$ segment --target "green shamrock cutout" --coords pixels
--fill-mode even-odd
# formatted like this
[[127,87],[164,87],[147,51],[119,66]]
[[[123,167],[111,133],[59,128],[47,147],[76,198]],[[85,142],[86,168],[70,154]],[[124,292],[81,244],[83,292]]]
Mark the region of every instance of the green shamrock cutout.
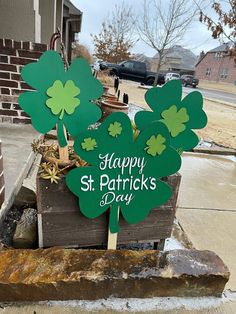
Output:
[[180,80],[171,80],[162,87],[155,87],[148,90],[145,95],[145,100],[152,110],[153,111],[140,111],[135,116],[135,123],[140,131],[155,121],[160,121],[166,125],[169,131],[170,135],[171,146],[179,151],[184,151],[189,150],[196,146],[199,140],[193,129],[200,129],[206,126],[207,122],[207,117],[203,109],[203,99],[201,93],[197,91],[192,92],[182,99],[182,86]]
[[175,137],[180,133],[186,129],[185,122],[189,121],[189,116],[188,116],[186,108],[182,108],[178,111],[177,112],[177,107],[174,105],[168,109],[162,112],[161,116],[164,118],[161,120],[168,128],[172,137]]
[[113,136],[111,137],[116,137],[121,134],[122,130],[121,124],[118,122],[113,122],[115,123],[111,123],[108,129],[109,133],[109,135]]
[[91,138],[90,136],[89,138],[85,138],[84,140],[85,141],[81,143],[82,148],[87,151],[89,151],[94,150],[97,146],[96,140]]
[[88,126],[98,121],[101,116],[101,109],[91,101],[100,97],[103,92],[102,84],[92,75],[91,69],[87,61],[82,58],[78,58],[73,61],[67,71],[65,71],[63,62],[61,57],[57,52],[49,50],[44,53],[37,62],[26,65],[23,69],[21,74],[24,81],[35,89],[34,91],[24,92],[19,97],[19,104],[24,111],[31,117],[32,124],[37,131],[44,134],[48,132],[57,125],[58,139],[60,147],[66,146],[67,142],[65,137],[64,126],[74,138],[81,132],[86,130]]
[[[177,172],[181,165],[181,158],[177,152],[170,146],[170,138],[168,129],[163,123],[159,122],[152,123],[140,132],[136,140],[134,140],[132,125],[126,114],[117,112],[112,114],[105,119],[98,129],[88,131],[78,136],[75,140],[74,148],[76,152],[83,160],[87,161],[90,166],[77,168],[72,170],[67,174],[66,181],[67,185],[72,192],[79,197],[79,206],[82,213],[89,218],[95,218],[103,214],[106,210],[110,209],[109,227],[111,232],[114,233],[119,232],[118,209],[128,223],[138,223],[145,219],[150,210],[165,203],[171,196],[172,190],[168,185],[160,180],[161,178]],[[122,131],[119,136],[110,136],[108,129],[115,122],[119,123]],[[85,139],[94,139],[97,144],[97,148],[93,150],[82,149]],[[146,149],[147,143],[150,143],[151,153]]]
[[63,117],[65,112],[68,114],[73,114],[77,106],[79,106],[80,102],[80,100],[75,96],[78,96],[80,92],[80,89],[73,84],[75,83],[71,80],[69,80],[65,83],[65,87],[60,80],[56,80],[53,84],[53,86],[47,89],[47,95],[51,97],[46,101],[46,105],[50,108],[53,114],[56,115],[60,114],[58,119],[62,120]]
[[157,136],[153,135],[150,137],[146,143],[148,146],[144,149],[147,150],[147,153],[153,156],[160,155],[161,155],[163,151],[164,151],[166,147],[163,143],[165,143],[166,140],[165,139],[162,135],[158,134]]

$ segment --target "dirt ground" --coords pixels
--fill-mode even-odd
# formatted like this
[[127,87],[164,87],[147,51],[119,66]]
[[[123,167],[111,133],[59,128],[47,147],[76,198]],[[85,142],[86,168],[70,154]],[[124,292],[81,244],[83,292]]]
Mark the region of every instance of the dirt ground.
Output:
[[201,80],[200,81],[198,86],[199,88],[208,89],[222,91],[230,93],[235,93],[236,95],[236,85],[227,83],[218,82],[212,82]]
[[[220,145],[236,149],[236,108],[226,105],[221,104],[216,102],[205,100],[204,103],[204,110],[206,111],[208,118],[208,122],[207,126],[203,129],[197,131],[199,137],[203,139],[208,141],[212,141]],[[135,82],[126,81],[122,81],[120,85],[121,95],[124,93],[128,93],[129,97],[129,102],[140,106],[146,109],[150,110],[144,99],[145,89],[138,88],[139,84]]]

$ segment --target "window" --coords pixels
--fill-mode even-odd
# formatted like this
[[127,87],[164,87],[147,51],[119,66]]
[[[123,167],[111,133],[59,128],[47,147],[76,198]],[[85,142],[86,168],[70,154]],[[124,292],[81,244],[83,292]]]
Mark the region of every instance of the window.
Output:
[[222,56],[221,52],[216,52],[214,55],[214,59],[219,60]]
[[145,63],[137,62],[135,62],[134,65],[134,69],[135,69],[139,71],[145,71],[146,70]]
[[228,75],[228,69],[226,68],[222,68],[220,72],[220,78],[222,79],[226,79]]
[[128,62],[130,61],[124,63],[124,67],[129,69],[133,69],[134,64],[132,63],[134,62]]
[[205,75],[208,76],[212,75],[211,74],[211,68],[207,68],[206,71]]

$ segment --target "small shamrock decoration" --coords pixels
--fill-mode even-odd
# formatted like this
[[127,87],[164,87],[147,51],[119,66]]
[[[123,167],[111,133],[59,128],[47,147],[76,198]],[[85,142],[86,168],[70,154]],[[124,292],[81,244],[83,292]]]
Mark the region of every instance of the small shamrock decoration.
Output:
[[122,128],[120,123],[115,121],[114,123],[111,123],[108,129],[109,133],[109,135],[113,136],[111,137],[116,137],[121,134],[122,130]]
[[165,143],[166,140],[165,139],[162,135],[158,134],[157,136],[153,135],[150,137],[146,143],[148,146],[144,149],[146,149],[148,154],[153,155],[151,156],[161,155],[163,151],[164,151],[166,147],[163,143]]
[[98,121],[101,116],[101,109],[90,101],[97,99],[102,95],[103,91],[102,85],[97,79],[93,77],[90,66],[84,59],[80,58],[75,59],[71,64],[68,70],[65,71],[63,62],[61,57],[57,52],[49,50],[44,53],[37,62],[26,65],[22,71],[22,77],[26,83],[36,90],[22,93],[19,97],[19,103],[21,107],[31,118],[32,124],[37,131],[44,134],[48,132],[57,125],[57,129],[59,145],[63,147],[67,145],[64,129],[64,126],[73,137],[77,136],[80,132],[86,130],[88,126]]
[[[134,140],[133,135],[133,131],[131,122],[126,114],[117,112],[112,114],[106,118],[97,130],[91,130],[79,135],[75,140],[74,148],[77,154],[92,166],[76,168],[72,170],[67,174],[66,181],[67,185],[72,192],[79,197],[79,204],[81,212],[88,218],[95,218],[99,216],[109,209],[110,211],[109,226],[111,233],[119,232],[118,209],[128,223],[137,223],[142,221],[152,209],[163,204],[171,197],[172,191],[170,187],[159,179],[177,172],[181,165],[181,158],[177,152],[170,146],[170,136],[167,128],[162,122],[156,122],[152,123],[139,133],[138,137]],[[118,137],[110,135],[111,129],[113,135],[113,128],[115,125],[121,131]],[[90,150],[90,144],[86,145],[87,141],[91,143],[97,144],[95,149]]]
[[197,91],[192,92],[182,99],[182,86],[180,80],[171,80],[162,87],[155,87],[147,91],[145,95],[145,100],[153,111],[141,111],[136,114],[135,118],[135,122],[139,130],[143,129],[151,123],[155,121],[159,121],[166,125],[169,131],[170,135],[171,146],[180,152],[181,151],[189,150],[196,146],[199,140],[197,136],[193,131],[193,129],[200,129],[206,126],[207,121],[207,117],[202,108],[203,106],[203,99],[201,93]]
[[90,136],[89,138],[85,138],[84,140],[85,141],[81,143],[82,148],[87,151],[89,151],[94,150],[97,146],[96,140],[91,138]]
[[189,117],[187,113],[186,108],[182,108],[178,111],[176,106],[174,105],[168,109],[162,112],[161,116],[164,118],[161,120],[168,128],[170,132],[171,136],[175,137],[180,133],[186,129],[185,122],[189,121]]
[[52,98],[47,99],[46,104],[51,110],[54,115],[58,115],[59,113],[59,119],[62,120],[65,113],[69,114],[73,114],[77,106],[78,107],[80,103],[80,99],[75,97],[79,95],[80,91],[80,89],[79,88],[75,86],[74,82],[72,80],[68,80],[65,84],[65,87],[60,80],[56,80],[53,84],[53,86],[47,89],[47,95],[51,97]]

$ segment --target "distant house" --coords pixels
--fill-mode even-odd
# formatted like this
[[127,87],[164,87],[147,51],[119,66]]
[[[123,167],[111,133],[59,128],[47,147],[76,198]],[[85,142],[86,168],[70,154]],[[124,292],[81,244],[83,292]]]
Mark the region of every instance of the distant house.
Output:
[[18,1],[14,0],[0,0],[0,38],[12,39],[16,41],[28,41],[38,43],[49,44],[51,36],[57,29],[58,26],[62,32],[63,38],[69,57],[71,53],[71,43],[74,41],[75,33],[81,32],[82,12],[78,9],[68,0],[22,0]]
[[[165,51],[165,55],[162,66],[161,65],[160,71],[165,72],[176,72],[181,74],[194,74],[195,70],[195,65],[197,61],[197,57],[193,52],[188,49],[186,49],[179,45],[176,45],[171,48],[166,50]],[[158,54],[157,54],[153,57],[152,62],[151,69],[152,71],[156,71],[156,69],[158,61]]]
[[236,65],[234,61],[234,58],[230,56],[229,50],[231,47],[231,43],[227,43],[219,46],[209,51],[201,58],[199,60],[196,65],[196,75],[199,79],[211,81],[232,83],[236,82]]

